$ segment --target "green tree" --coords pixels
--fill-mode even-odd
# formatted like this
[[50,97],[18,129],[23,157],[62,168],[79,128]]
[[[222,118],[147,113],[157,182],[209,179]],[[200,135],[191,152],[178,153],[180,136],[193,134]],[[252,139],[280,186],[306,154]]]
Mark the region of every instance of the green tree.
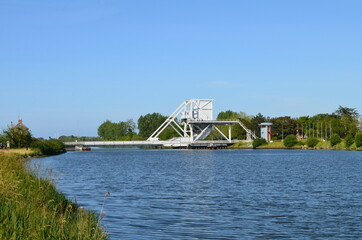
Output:
[[24,125],[20,119],[18,123],[16,126],[12,125],[5,130],[4,133],[6,139],[10,141],[10,144],[11,148],[16,148],[29,147],[31,143],[32,139],[32,136],[30,131],[29,128]]
[[271,119],[264,116],[260,113],[258,113],[258,114],[252,117],[251,120],[251,126],[250,128],[252,132],[256,132],[255,133],[259,138],[260,136],[260,129],[259,124],[262,123],[266,122],[270,120]]
[[345,139],[345,145],[348,149],[354,142],[354,139],[352,135],[350,134],[348,134]]
[[362,147],[362,132],[358,132],[355,136],[355,144],[357,148]]
[[135,129],[135,124],[132,119],[125,122],[114,123],[108,120],[101,124],[98,129],[98,135],[102,138],[106,140],[118,140],[125,136],[129,135],[129,133],[133,133]]
[[330,139],[330,144],[332,147],[338,144],[342,141],[339,135],[335,133],[335,134],[332,135]]
[[307,142],[307,146],[311,148],[314,148],[319,142],[320,141],[316,138],[308,138],[306,144]]
[[336,115],[341,116],[347,116],[351,118],[358,118],[359,114],[357,110],[355,109],[357,108],[352,108],[344,107],[340,105],[338,109],[335,112]]
[[291,135],[296,133],[297,129],[298,122],[294,119],[293,120],[290,116],[286,116],[284,117],[272,118],[271,121],[272,124],[273,122],[272,130],[273,134],[279,139],[285,138],[285,136]]
[[5,136],[5,135],[0,134],[0,143],[5,143],[7,140]]
[[292,147],[296,145],[298,143],[297,139],[295,135],[291,134],[292,135],[288,135],[284,140],[284,146],[288,147]]
[[[229,110],[228,110],[224,112],[220,112],[217,117],[217,120],[238,120],[242,122],[247,128],[250,128],[250,117],[244,112],[239,112],[239,113]],[[231,126],[231,134],[233,139],[245,139],[246,137],[246,133],[244,129],[239,125],[235,124]],[[220,128],[224,135],[228,136],[228,126],[221,126]],[[213,133],[218,137],[220,138],[221,136],[222,135],[218,132]]]
[[217,120],[236,120],[240,118],[242,116],[236,112],[229,110],[228,110],[224,112],[220,112],[217,117]]
[[343,130],[339,132],[338,132],[340,136],[344,137],[348,134],[350,134],[355,135],[355,134],[358,130],[358,119],[359,115],[358,111],[354,108],[351,108],[339,106],[339,107],[334,113],[340,120],[342,127],[343,125]]
[[168,118],[158,113],[153,113],[151,114],[147,114],[144,116],[140,116],[138,120],[138,123],[139,135],[145,138],[150,137],[153,132]]

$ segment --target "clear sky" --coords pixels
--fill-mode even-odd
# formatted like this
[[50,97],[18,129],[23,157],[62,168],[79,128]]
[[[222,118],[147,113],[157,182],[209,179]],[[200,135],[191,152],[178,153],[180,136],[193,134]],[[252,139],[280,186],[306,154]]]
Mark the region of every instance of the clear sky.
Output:
[[107,119],[117,122],[133,118],[136,122],[140,115],[155,112],[168,115],[185,99],[196,98],[215,98],[215,113],[226,110],[243,111],[250,115],[261,113],[267,116],[299,116],[333,112],[339,105],[356,108],[362,113],[362,1],[306,0],[295,1],[285,0],[228,1],[196,0],[163,1],[113,0],[66,0],[58,1],[0,0],[0,130],[21,117],[35,136],[84,135],[97,136],[97,127]]

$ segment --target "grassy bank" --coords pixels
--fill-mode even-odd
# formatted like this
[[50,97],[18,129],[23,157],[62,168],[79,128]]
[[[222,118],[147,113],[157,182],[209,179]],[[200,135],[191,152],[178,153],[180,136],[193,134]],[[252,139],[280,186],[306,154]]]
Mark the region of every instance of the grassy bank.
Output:
[[16,150],[16,152],[10,151],[0,151],[0,239],[107,239],[107,237],[100,227],[97,226],[97,216],[93,213],[82,209],[70,201],[62,194],[57,191],[53,183],[48,180],[41,179],[28,172],[24,165],[25,159],[23,154],[31,155],[34,152],[21,152],[27,150]]
[[[356,148],[356,145],[354,144],[347,148],[344,143],[345,142],[342,142],[332,147],[329,141],[320,141],[316,146],[312,148],[308,148],[308,147],[305,142],[300,142],[292,148],[295,149],[308,149],[327,150],[362,150],[362,148]],[[291,149],[284,146],[283,142],[280,140],[275,140],[277,141],[270,142],[257,147],[257,149]],[[251,143],[240,142],[231,146],[231,148],[252,148]]]

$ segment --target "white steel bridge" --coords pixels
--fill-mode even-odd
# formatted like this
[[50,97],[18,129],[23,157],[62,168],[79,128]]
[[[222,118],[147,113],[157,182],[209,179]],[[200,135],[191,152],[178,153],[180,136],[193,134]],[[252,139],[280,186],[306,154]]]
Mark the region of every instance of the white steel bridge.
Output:
[[[240,125],[246,132],[247,140],[243,140],[249,142],[256,138],[256,135],[239,120],[232,120],[222,121],[213,119],[213,99],[191,99],[183,102],[155,131],[146,141],[95,141],[73,142],[66,142],[64,143],[67,149],[81,149],[85,147],[150,147],[159,148],[163,147],[180,148],[213,148],[226,147],[242,140],[232,140],[231,129],[231,125]],[[160,140],[159,135],[168,127],[172,127],[179,135],[179,137],[164,141]],[[222,130],[223,125],[229,127],[226,135]],[[211,135],[218,140],[204,140]]]

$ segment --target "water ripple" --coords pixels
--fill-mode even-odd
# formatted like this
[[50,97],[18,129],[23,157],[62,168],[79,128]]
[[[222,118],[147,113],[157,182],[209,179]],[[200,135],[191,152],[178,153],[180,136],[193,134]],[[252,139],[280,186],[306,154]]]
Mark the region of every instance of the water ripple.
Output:
[[57,182],[57,187],[80,204],[99,213],[104,200],[104,193],[111,192],[111,196],[105,199],[104,216],[103,222],[112,239],[357,239],[362,238],[362,156],[362,152],[324,151],[194,151],[147,150],[135,149],[109,150],[67,153],[63,155],[34,160],[41,161],[44,167],[53,169],[56,174],[61,177]]

